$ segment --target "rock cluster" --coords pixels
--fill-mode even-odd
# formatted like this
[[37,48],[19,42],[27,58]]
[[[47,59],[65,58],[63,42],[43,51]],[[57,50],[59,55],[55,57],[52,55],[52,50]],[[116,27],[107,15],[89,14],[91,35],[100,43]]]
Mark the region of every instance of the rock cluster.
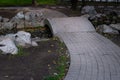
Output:
[[6,28],[4,29],[8,28],[6,29],[11,29],[15,27],[17,28],[32,27],[44,26],[44,19],[48,18],[57,17],[65,17],[67,16],[57,11],[55,11],[47,9],[34,10],[28,9],[21,9],[23,10],[19,10],[19,12],[13,17],[11,19],[5,18],[1,16],[0,17],[0,29]]
[[4,29],[2,28],[12,29],[13,27],[20,28],[29,27],[33,27],[40,26],[41,25],[40,21],[41,22],[43,18],[42,17],[42,13],[41,13],[38,11],[31,11],[27,12],[21,11],[17,13],[12,19],[4,18],[1,16],[0,17],[0,28]]
[[94,7],[95,6],[86,6],[84,7],[83,8],[81,13],[90,15],[89,16],[88,19],[90,20],[98,32],[112,34],[119,34],[120,30],[120,15],[119,10],[117,11],[113,10],[108,8],[109,9],[104,9],[103,11],[99,12],[96,11]]

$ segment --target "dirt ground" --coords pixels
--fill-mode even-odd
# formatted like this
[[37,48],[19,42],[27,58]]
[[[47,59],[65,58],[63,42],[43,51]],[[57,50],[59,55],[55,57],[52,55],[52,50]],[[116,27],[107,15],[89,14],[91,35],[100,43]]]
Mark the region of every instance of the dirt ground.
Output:
[[51,65],[52,69],[55,67],[55,64],[53,64],[53,61],[57,61],[57,60],[59,56],[58,52],[57,52],[59,45],[58,47],[59,42],[54,40],[47,40],[49,41],[45,41],[39,42],[39,46],[37,47],[32,47],[24,49],[24,54],[28,54],[27,55],[21,56],[13,56],[15,57],[8,55],[4,55],[0,54],[0,80],[42,80],[44,77],[49,75],[50,74],[49,70],[48,65]]

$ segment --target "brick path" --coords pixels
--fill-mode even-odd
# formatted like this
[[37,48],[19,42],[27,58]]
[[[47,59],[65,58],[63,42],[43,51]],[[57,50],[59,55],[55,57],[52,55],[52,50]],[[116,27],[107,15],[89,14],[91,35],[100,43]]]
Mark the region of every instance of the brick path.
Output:
[[[92,26],[85,26],[88,25],[89,21],[85,20],[82,20],[84,19],[80,17],[78,18],[71,17],[73,18],[62,18],[58,20],[59,19],[48,19],[48,20],[45,24],[51,27],[52,30],[54,35],[59,37],[60,39],[64,41],[69,51],[70,55],[70,57],[71,61],[69,70],[64,80],[120,80],[120,48],[109,40],[104,37],[101,35],[95,32],[95,31]],[[86,24],[84,25],[80,25],[82,24],[81,21],[86,21]],[[69,29],[64,30],[65,27]],[[63,31],[60,30],[64,29],[63,30]],[[82,30],[83,28],[83,32]]]

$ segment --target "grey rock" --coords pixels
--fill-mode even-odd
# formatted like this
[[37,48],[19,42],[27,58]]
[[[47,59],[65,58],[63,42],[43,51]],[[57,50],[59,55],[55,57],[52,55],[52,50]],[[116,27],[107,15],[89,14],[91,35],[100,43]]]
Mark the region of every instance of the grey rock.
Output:
[[31,41],[32,43],[31,38],[31,34],[27,32],[24,31],[20,31],[15,34],[16,36],[15,40],[17,45],[23,46],[23,47],[27,45],[28,43],[28,45],[32,45]]
[[0,18],[0,23],[2,21],[3,17],[1,15]]
[[37,42],[33,41],[31,42],[32,46],[38,46]]
[[25,16],[23,12],[23,11],[19,12],[18,12],[16,16],[21,19],[23,19]]
[[24,21],[20,21],[17,25],[17,28],[24,28],[25,26],[25,22]]
[[9,21],[11,22],[19,24],[21,20],[22,19],[20,19],[16,16],[14,17]]
[[99,25],[97,28],[98,31],[102,33],[113,34],[118,34],[120,33],[116,30],[107,25],[103,24],[104,25]]
[[14,41],[15,41],[15,34],[8,34],[3,37],[8,38]]
[[96,10],[95,10],[94,6],[84,6],[81,11],[82,14],[90,14],[88,15],[93,16],[97,14]]
[[26,21],[30,21],[30,18],[31,12],[27,12],[26,14],[25,12],[25,19]]
[[14,26],[13,27],[14,24],[10,22],[5,22],[7,23],[3,23],[2,28],[12,29]]
[[116,24],[110,24],[111,27],[117,30],[120,30],[120,23]]
[[25,21],[25,23],[24,27],[32,27],[32,23],[28,21]]
[[3,22],[8,22],[10,20],[7,18],[3,18]]
[[17,54],[18,50],[15,44],[14,45],[14,41],[8,38],[5,39],[0,42],[0,45],[4,45],[2,46],[0,46],[0,51],[1,49],[4,53],[5,54],[9,53],[13,54]]

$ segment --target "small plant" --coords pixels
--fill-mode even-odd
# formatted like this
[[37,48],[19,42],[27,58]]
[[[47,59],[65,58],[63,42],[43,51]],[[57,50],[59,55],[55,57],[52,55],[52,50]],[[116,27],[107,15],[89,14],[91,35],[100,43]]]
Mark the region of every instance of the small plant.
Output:
[[24,56],[25,54],[23,50],[23,47],[19,46],[18,47],[18,53],[14,56]]
[[18,46],[18,53],[13,55],[11,54],[9,55],[9,59],[11,59],[17,57],[22,57],[27,55],[24,51],[22,46]]

